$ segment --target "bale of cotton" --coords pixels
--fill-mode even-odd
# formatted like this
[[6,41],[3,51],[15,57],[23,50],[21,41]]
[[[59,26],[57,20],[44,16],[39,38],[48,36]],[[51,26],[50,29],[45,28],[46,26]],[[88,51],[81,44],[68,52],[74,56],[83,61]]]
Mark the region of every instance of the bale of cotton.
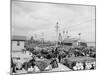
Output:
[[73,70],[76,70],[74,71],[78,70],[77,67],[78,66],[73,66]]
[[81,67],[80,66],[80,62],[76,62],[77,71],[78,69],[79,71]]
[[96,62],[95,61],[93,62],[92,63],[94,67],[96,66]]
[[80,66],[80,69],[83,70],[85,68],[82,66]]
[[83,70],[84,69],[83,64],[82,62],[76,62],[76,66],[77,70]]
[[86,64],[85,69],[90,70],[92,67],[91,63],[89,62],[84,63]]
[[40,72],[40,69],[36,66],[34,66],[34,71],[36,72]]
[[35,69],[31,66],[32,67],[28,68],[28,72],[33,72],[34,70]]

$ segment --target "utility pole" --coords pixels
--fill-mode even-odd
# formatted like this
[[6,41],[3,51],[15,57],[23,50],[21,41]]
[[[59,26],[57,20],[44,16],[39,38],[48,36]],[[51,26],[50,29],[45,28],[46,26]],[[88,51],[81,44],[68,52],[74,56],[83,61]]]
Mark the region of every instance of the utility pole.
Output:
[[58,42],[59,30],[59,25],[58,24],[60,23],[57,22],[55,27],[56,29],[56,39],[57,37],[56,44],[56,48],[58,46]]

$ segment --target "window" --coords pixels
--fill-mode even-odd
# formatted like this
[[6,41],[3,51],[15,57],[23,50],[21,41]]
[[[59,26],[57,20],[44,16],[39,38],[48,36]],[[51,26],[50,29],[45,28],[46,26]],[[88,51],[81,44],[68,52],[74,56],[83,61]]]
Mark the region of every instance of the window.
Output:
[[72,46],[72,43],[64,43],[64,45],[71,46]]
[[79,42],[79,46],[87,46],[87,44],[83,42]]
[[19,40],[18,42],[17,40],[17,46],[21,45],[20,44]]

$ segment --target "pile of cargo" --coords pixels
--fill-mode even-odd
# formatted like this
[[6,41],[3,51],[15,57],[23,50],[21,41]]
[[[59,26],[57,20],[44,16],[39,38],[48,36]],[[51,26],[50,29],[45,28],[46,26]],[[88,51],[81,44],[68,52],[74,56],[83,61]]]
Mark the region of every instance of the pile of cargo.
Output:
[[48,68],[49,62],[46,60],[39,60],[35,62],[35,65],[38,67],[40,71],[44,71],[47,66]]
[[75,71],[76,70],[88,70],[95,69],[96,65],[96,60],[94,58],[88,57],[70,57],[72,58],[67,58],[63,59],[63,60],[62,64],[66,65],[66,66]]

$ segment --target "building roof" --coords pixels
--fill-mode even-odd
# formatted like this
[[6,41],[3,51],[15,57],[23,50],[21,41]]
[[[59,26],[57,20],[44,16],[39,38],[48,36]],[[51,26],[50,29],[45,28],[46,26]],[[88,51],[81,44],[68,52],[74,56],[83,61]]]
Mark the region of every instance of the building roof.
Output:
[[12,37],[11,35],[11,40],[14,41],[25,41],[26,40],[26,36],[25,36],[13,35]]
[[61,42],[66,43],[70,43],[77,42],[79,40],[70,38],[66,38]]

